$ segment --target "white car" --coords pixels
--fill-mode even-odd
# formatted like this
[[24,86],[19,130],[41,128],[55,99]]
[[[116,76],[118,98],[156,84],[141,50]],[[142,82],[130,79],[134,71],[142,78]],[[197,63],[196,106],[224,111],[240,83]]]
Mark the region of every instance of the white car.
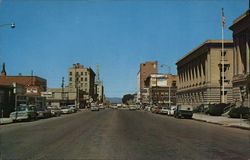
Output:
[[168,115],[173,116],[174,116],[175,111],[177,107],[176,105],[171,105],[171,106],[168,111]]
[[162,107],[161,111],[159,112],[162,114],[168,114],[169,110],[168,107]]
[[61,110],[62,114],[67,114],[72,113],[72,111],[68,106],[65,106],[61,107]]
[[137,110],[137,106],[135,105],[129,105],[129,110],[133,111],[131,110]]

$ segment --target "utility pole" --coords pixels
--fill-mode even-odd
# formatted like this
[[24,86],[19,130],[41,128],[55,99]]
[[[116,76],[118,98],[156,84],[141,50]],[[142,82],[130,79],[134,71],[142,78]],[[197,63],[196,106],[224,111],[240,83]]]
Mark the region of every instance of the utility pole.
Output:
[[62,101],[64,104],[64,77],[62,77],[62,81],[61,85],[62,91],[61,98],[62,96]]

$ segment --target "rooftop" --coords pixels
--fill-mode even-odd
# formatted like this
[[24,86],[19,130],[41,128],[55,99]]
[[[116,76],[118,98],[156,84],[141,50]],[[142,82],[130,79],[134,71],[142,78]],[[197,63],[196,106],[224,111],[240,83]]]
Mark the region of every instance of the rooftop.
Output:
[[[175,63],[177,64],[178,63],[189,56],[190,55],[201,48],[208,44],[218,44],[222,43],[222,42],[221,38],[220,40],[210,39],[212,40],[207,40],[197,47],[186,54]],[[232,43],[233,45],[233,40],[224,40],[224,43]]]

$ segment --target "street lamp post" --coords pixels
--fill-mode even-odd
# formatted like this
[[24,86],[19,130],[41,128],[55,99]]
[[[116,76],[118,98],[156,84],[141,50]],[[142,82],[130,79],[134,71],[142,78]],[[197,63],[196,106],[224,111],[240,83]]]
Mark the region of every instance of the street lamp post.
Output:
[[0,24],[0,27],[6,26],[10,26],[11,28],[15,28],[16,24],[15,26],[15,23],[12,23],[8,24]]
[[[168,87],[169,94],[168,92],[169,104],[169,108],[171,105],[171,94],[170,96],[171,92],[171,85],[169,82]],[[167,67],[168,69],[168,75],[172,74],[171,73],[171,67],[169,65],[163,64],[161,66],[162,68]],[[168,78],[169,80],[169,77]]]
[[[12,28],[15,28],[15,23],[10,23],[12,24],[0,24],[0,27],[9,26]],[[4,111],[2,107],[2,116],[1,114],[2,117],[0,118],[3,118],[3,113]],[[15,99],[17,96],[18,95],[15,95]],[[16,104],[15,105],[15,111],[16,109]],[[16,103],[16,99],[15,102]]]

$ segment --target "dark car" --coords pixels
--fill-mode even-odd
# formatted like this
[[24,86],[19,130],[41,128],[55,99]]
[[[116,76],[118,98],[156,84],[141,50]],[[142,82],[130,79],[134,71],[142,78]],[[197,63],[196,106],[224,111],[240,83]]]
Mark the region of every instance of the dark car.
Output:
[[189,105],[177,105],[177,107],[175,111],[174,116],[177,118],[183,118],[181,117],[186,118],[192,118],[193,114],[193,107]]
[[52,116],[51,111],[49,110],[45,107],[37,107],[36,111],[37,110],[38,119],[39,118],[48,118]]

